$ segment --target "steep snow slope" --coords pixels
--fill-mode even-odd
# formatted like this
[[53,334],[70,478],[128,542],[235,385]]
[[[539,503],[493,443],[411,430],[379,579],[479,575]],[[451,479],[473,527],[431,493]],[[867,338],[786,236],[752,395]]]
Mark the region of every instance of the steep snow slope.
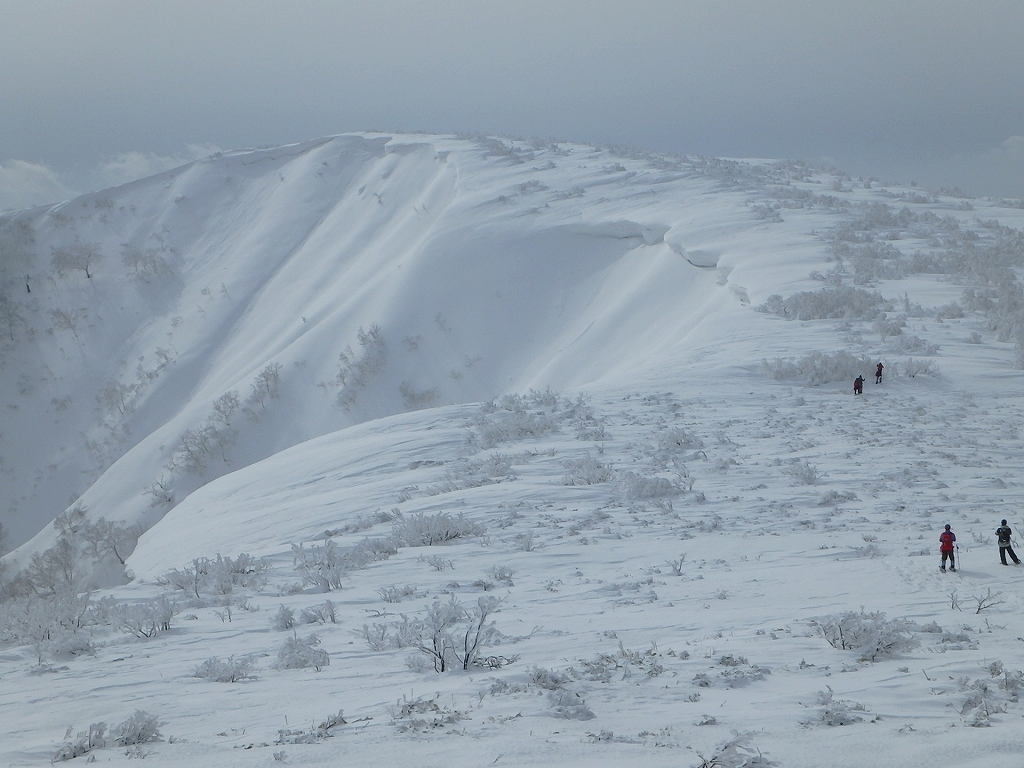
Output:
[[[16,544],[44,526],[73,498],[107,518],[152,523],[165,510],[142,490],[162,477],[179,499],[209,479],[311,437],[362,421],[419,407],[477,400],[530,387],[577,387],[620,377],[715,340],[701,325],[710,313],[738,310],[750,297],[730,281],[746,280],[757,299],[755,261],[747,244],[766,226],[750,213],[745,192],[727,189],[700,164],[620,158],[584,146],[539,147],[427,137],[345,136],[277,149],[226,153],[144,181],[5,219],[5,305],[14,308],[1,373],[7,408],[1,450],[7,472],[1,503]],[[237,439],[194,461],[173,461],[182,433],[206,424],[216,398],[235,391],[244,402],[265,366],[278,365],[277,399],[246,418],[233,414]],[[341,353],[351,357],[341,384]],[[33,292],[20,295],[22,271]],[[688,262],[687,247],[700,252]]]

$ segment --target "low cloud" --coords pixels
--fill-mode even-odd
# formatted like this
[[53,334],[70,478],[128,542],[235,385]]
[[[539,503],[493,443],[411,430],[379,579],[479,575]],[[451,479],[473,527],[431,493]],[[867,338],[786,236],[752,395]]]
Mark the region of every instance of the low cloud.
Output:
[[962,185],[976,194],[1024,199],[1024,135],[1015,135],[1009,137],[994,148],[975,154],[955,157],[951,165],[956,176],[963,179]]
[[146,152],[130,151],[101,163],[91,171],[91,183],[86,184],[92,189],[101,189],[116,186],[160,173],[210,155],[220,151],[215,145],[189,145],[183,152],[170,156],[164,156]]
[[60,201],[73,197],[76,193],[73,189],[69,188],[50,167],[21,160],[12,160],[6,163],[0,163],[0,211],[17,210]]
[[174,155],[160,155],[149,152],[130,151],[78,170],[61,173],[46,165],[16,159],[0,164],[0,212],[30,208],[35,206],[60,202],[83,193],[117,186],[160,173],[210,155],[219,151],[215,145],[189,145],[181,152]]

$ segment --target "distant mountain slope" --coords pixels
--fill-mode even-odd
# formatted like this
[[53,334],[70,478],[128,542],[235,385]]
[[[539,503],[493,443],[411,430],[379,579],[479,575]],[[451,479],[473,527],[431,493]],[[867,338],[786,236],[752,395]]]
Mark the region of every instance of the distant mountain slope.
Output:
[[[0,385],[5,407],[0,447],[3,521],[16,545],[26,540],[76,499],[91,515],[150,525],[203,483],[314,437],[403,411],[480,400],[530,388],[581,389],[698,370],[705,376],[796,349],[791,327],[752,311],[772,294],[820,287],[808,275],[825,264],[829,247],[820,232],[847,220],[862,207],[897,195],[787,164],[674,158],[561,144],[369,134],[339,136],[281,148],[224,153],[133,184],[0,219],[3,241],[3,341]],[[929,306],[953,301],[961,289],[930,282]],[[924,198],[898,204],[955,211],[956,202]],[[27,552],[45,546],[53,534],[47,528]]]

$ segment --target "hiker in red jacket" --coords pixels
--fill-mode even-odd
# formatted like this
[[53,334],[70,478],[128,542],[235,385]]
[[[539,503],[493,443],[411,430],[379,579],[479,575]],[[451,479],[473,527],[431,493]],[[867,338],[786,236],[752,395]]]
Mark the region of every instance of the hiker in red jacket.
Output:
[[880,384],[882,380],[882,374],[884,366],[880,361],[876,368],[876,384]]
[[956,572],[954,557],[954,545],[956,541],[955,535],[951,530],[951,526],[947,523],[944,530],[939,536],[941,559],[940,571],[946,572],[946,560],[948,559],[950,563],[950,572]]
[[863,393],[863,386],[864,380],[862,376],[858,376],[854,382],[854,394],[859,395]]

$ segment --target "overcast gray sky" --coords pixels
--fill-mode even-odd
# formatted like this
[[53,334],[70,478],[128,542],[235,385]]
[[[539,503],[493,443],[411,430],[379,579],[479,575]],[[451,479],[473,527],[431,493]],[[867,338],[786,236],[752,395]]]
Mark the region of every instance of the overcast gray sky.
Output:
[[0,210],[125,181],[221,148],[272,145],[354,130],[478,132],[633,145],[649,149],[709,155],[793,158],[832,162],[852,174],[930,186],[958,186],[973,194],[1024,197],[1024,0],[750,1],[491,0],[377,0],[373,2],[236,0],[0,0]]

